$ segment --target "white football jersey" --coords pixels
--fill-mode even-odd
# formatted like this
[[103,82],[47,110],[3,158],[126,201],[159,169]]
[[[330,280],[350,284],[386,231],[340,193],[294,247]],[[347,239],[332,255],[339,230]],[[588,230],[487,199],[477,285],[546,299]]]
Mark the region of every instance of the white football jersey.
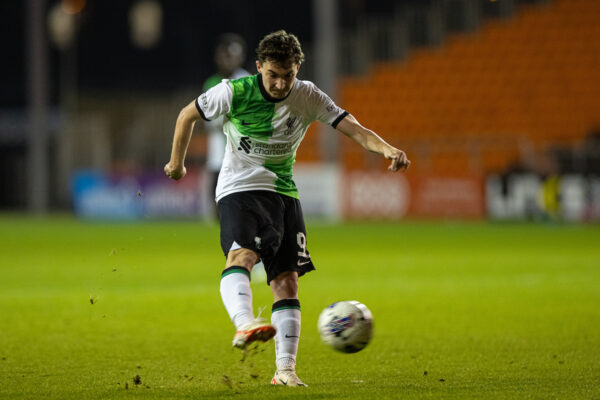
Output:
[[292,179],[292,172],[297,150],[310,124],[316,120],[329,124],[335,127],[348,113],[341,109],[324,93],[309,81],[296,80],[288,96],[283,99],[274,99],[266,91],[262,82],[262,78],[259,74],[234,80],[225,80],[199,96],[196,100],[196,106],[205,120],[213,120],[223,115],[226,119],[222,129],[227,138],[227,144],[222,167],[219,176],[216,192],[216,201],[232,193],[253,190],[265,190],[277,192],[298,199],[298,191]]

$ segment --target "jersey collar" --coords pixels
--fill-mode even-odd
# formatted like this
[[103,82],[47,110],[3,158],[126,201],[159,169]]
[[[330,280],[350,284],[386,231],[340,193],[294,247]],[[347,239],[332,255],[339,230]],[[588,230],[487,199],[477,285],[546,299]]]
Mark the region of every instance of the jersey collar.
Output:
[[272,97],[266,90],[264,86],[262,78],[262,74],[259,73],[257,77],[259,89],[264,99],[270,102],[277,103],[287,99],[292,91],[295,85],[295,81],[294,80],[294,84],[288,93],[285,97],[280,99]]

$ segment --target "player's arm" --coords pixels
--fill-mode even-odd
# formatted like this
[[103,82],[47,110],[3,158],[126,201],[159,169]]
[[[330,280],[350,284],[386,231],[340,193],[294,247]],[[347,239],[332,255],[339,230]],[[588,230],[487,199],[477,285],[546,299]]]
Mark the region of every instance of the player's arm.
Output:
[[392,171],[407,170],[411,163],[404,152],[390,145],[386,142],[374,132],[364,127],[350,113],[337,124],[336,129],[356,142],[369,151],[383,155],[387,159],[392,161],[388,169]]
[[183,178],[186,173],[186,169],[184,165],[185,158],[195,122],[202,118],[197,108],[194,100],[181,110],[178,116],[176,123],[170,161],[165,165],[164,170],[167,176],[176,180]]

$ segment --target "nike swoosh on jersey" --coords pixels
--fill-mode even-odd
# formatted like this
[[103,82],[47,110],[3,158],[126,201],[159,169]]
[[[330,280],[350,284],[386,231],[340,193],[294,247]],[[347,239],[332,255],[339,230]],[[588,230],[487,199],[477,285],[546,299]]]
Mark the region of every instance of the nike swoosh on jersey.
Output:
[[311,262],[310,258],[309,260],[305,261],[298,260],[297,263],[298,267],[299,266],[305,265]]

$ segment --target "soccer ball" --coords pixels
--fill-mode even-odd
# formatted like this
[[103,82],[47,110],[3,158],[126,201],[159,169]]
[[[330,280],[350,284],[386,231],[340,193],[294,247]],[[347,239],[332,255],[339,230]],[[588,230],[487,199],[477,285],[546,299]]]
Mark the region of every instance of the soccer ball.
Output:
[[363,349],[370,341],[372,334],[372,328],[373,324],[371,312],[365,305],[357,301],[341,301],[332,304],[323,310],[318,319],[318,328],[322,341],[336,350],[347,353],[355,353]]

